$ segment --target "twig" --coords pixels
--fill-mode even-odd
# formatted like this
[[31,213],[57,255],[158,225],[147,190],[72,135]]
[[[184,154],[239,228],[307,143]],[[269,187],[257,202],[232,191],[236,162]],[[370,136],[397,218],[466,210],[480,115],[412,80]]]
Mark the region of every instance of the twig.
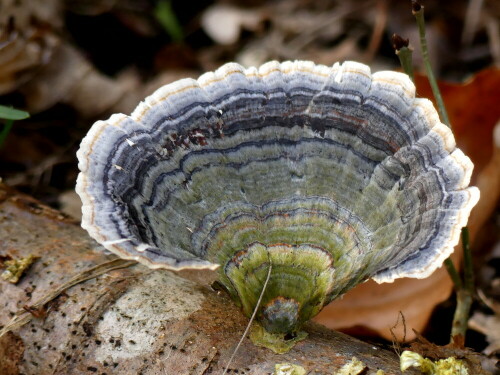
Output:
[[405,39],[397,34],[393,34],[392,39],[392,45],[399,60],[404,72],[408,75],[414,83],[414,77],[412,59],[412,55],[413,49],[409,45],[409,39]]
[[474,289],[474,275],[473,268],[472,253],[470,249],[469,236],[469,231],[467,227],[463,227],[462,230],[462,242],[464,254],[464,279],[465,289],[472,293],[473,293]]
[[75,285],[97,277],[112,270],[129,267],[138,263],[134,261],[119,259],[115,259],[110,261],[97,265],[76,275],[69,280],[58,287],[55,288],[26,308],[18,310],[14,316],[8,324],[0,330],[0,338],[8,332],[13,330],[19,328],[30,321],[33,315],[29,312],[32,310],[38,310],[43,308],[45,304],[57,298],[61,293]]
[[463,287],[457,290],[457,304],[454,315],[453,320],[451,336],[451,342],[453,342],[453,337],[460,335],[464,337],[466,333],[470,311],[473,299],[474,287],[474,279],[472,259],[471,251],[469,245],[469,235],[468,228],[466,227],[462,229],[462,242],[464,257],[464,278]]
[[[472,257],[469,244],[468,228],[462,228],[462,243],[464,254],[464,281],[462,281],[459,274],[450,258],[446,259],[444,263],[454,284],[456,292],[457,304],[453,319],[450,343],[454,343],[453,336],[461,335],[465,338],[468,322],[470,309],[473,297],[473,274]],[[443,100],[430,63],[425,32],[424,7],[415,0],[412,0],[412,12],[416,19],[419,31],[422,56],[426,70],[428,79],[437,103],[439,113],[442,120],[447,126],[451,128],[451,126]]]
[[462,281],[458,272],[454,265],[454,264],[450,258],[447,258],[444,263],[445,266],[449,274],[449,275],[453,282],[456,292],[464,288],[463,287]]
[[447,112],[435,78],[430,61],[429,56],[425,32],[424,8],[421,4],[414,0],[412,0],[412,12],[416,19],[420,38],[421,50],[426,71],[428,79],[438,106],[438,110],[442,121],[446,125],[451,128],[451,127]]
[[[462,228],[462,243],[464,255],[464,279],[463,282],[458,272],[450,258],[446,259],[444,263],[453,282],[457,296],[457,304],[453,320],[450,343],[454,343],[453,336],[462,335],[465,339],[471,305],[473,300],[474,284],[474,280],[472,260],[472,256],[469,244],[469,236],[468,227]],[[415,17],[419,31],[421,50],[428,80],[430,84],[437,103],[439,113],[442,121],[451,129],[451,125],[447,113],[438,85],[431,67],[425,33],[424,7],[418,1],[412,0],[412,13]],[[395,35],[393,38],[393,44],[396,51],[401,49],[409,42]],[[411,53],[404,58],[409,60],[404,62],[400,60],[403,68],[408,75],[410,75],[411,69]]]
[[[390,331],[392,339],[392,346],[395,353],[399,356],[400,356],[402,351],[399,342],[405,342],[406,340],[406,323],[404,315],[400,310],[395,324],[390,329]],[[399,324],[399,318],[401,317],[403,329],[403,336],[401,340],[398,340],[394,331],[398,326]]]

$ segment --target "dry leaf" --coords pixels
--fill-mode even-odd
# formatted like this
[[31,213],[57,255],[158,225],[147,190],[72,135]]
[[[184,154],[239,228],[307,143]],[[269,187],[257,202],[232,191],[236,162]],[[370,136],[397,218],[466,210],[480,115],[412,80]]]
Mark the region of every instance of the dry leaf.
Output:
[[[489,262],[485,263],[482,270],[486,275],[481,275],[483,279],[479,284],[483,286],[477,289],[479,300],[490,309],[493,314],[485,314],[481,312],[475,312],[469,321],[469,328],[477,331],[485,335],[486,339],[489,344],[483,351],[486,355],[490,355],[494,353],[500,354],[500,279],[497,274],[497,270],[495,264],[500,258],[500,242],[497,242],[493,249]],[[498,127],[495,135],[500,139],[500,127]],[[488,267],[491,270],[484,272]]]
[[489,344],[484,350],[485,355],[489,355],[495,352],[500,352],[500,316],[496,315],[487,315],[480,312],[475,312],[469,322],[469,326],[473,329],[484,334]]
[[[472,243],[478,231],[491,215],[500,197],[500,122],[497,126],[495,137],[496,146],[493,147],[493,129],[500,116],[500,107],[497,102],[500,97],[500,71],[496,69],[488,69],[478,74],[471,80],[462,85],[442,83],[443,96],[456,132],[457,142],[471,158],[476,165],[474,180],[481,192],[481,199],[472,212],[469,221],[470,238]],[[373,280],[358,286],[346,294],[344,298],[333,302],[325,308],[314,320],[331,328],[351,331],[361,328],[364,333],[370,332],[392,340],[391,328],[398,322],[399,311],[404,315],[406,327],[406,341],[415,338],[412,328],[421,332],[425,327],[432,312],[436,305],[447,299],[452,291],[452,285],[446,270],[442,267],[427,279],[398,279],[394,283],[377,285]],[[403,340],[404,326],[399,319],[399,324],[393,330],[398,340]],[[428,95],[428,88],[417,79],[417,85],[419,96]],[[457,264],[461,258],[461,246],[459,243],[452,257]]]
[[262,20],[262,15],[257,10],[247,10],[233,6],[224,4],[216,4],[209,7],[203,14],[201,19],[201,23],[204,30],[213,40],[219,44],[228,45],[236,42],[239,38],[241,29],[257,30]]
[[21,5],[15,0],[2,0],[0,16],[0,94],[5,94],[16,89],[22,84],[36,75],[37,69],[51,58],[54,49],[60,42],[50,28],[59,26],[62,22],[61,2],[57,0],[35,1],[25,2]]
[[[458,145],[466,155],[470,157],[475,166],[476,177],[492,157],[493,149],[492,136],[495,125],[500,118],[500,69],[493,67],[480,72],[463,84],[440,82],[439,85],[449,116]],[[421,75],[416,75],[417,95],[429,98],[435,102],[427,78]]]

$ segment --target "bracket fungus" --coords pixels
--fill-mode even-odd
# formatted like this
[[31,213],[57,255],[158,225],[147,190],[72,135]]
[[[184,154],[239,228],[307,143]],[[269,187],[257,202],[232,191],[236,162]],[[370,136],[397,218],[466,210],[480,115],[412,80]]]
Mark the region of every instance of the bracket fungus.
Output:
[[[430,275],[452,252],[472,208],[480,198],[478,189],[469,185],[473,164],[458,148],[450,129],[441,123],[431,101],[415,97],[415,86],[405,74],[385,71],[372,74],[368,66],[354,62],[337,63],[329,67],[305,61],[273,62],[247,69],[232,62],[195,80],[183,79],[163,87],[140,103],[131,115],[115,114],[106,121],[97,121],[83,140],[78,155],[80,172],[76,189],[83,202],[83,227],[102,245],[123,258],[136,260],[152,268],[179,269],[218,269],[219,280],[248,317],[257,309],[256,320],[262,334],[254,340],[272,348],[293,337],[301,337],[300,326],[319,312],[323,306],[358,284],[371,278],[378,282],[389,282],[402,277],[424,278]],[[271,264],[272,268],[260,305],[258,302]]]

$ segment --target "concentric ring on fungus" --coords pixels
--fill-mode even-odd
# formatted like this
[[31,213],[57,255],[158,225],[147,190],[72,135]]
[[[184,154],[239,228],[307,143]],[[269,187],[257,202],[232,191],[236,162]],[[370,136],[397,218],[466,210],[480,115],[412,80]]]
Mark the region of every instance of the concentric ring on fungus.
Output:
[[449,256],[458,242],[460,232],[479,197],[478,189],[469,185],[473,164],[457,147],[451,131],[441,123],[431,101],[415,97],[415,87],[406,75],[394,72],[371,73],[369,67],[359,63],[347,62],[329,67],[305,61],[290,62],[269,62],[257,68],[246,69],[235,63],[226,64],[216,71],[204,74],[198,80],[184,79],[162,87],[142,102],[130,116],[115,113],[109,120],[96,122],[82,142],[78,154],[80,173],[76,189],[83,202],[83,227],[102,245],[123,258],[136,260],[150,267],[176,270],[188,268],[218,268],[220,281],[248,317],[253,313],[271,262],[272,271],[256,320],[269,334],[277,336],[297,332],[302,324],[320,311],[323,306],[359,283],[371,278],[378,282],[390,282],[399,277],[428,277]]

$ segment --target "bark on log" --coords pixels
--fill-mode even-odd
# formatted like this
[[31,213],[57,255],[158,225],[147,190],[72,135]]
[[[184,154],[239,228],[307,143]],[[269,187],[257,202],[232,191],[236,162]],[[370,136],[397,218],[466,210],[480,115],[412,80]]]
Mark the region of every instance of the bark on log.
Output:
[[[16,285],[0,280],[0,329],[5,329],[13,318],[24,324],[0,338],[0,375],[23,374],[221,374],[249,321],[225,295],[210,288],[208,281],[214,279],[210,273],[155,271],[119,260],[90,239],[75,221],[0,183],[0,257],[20,258],[32,255],[39,257]],[[387,374],[400,374],[398,357],[391,352],[312,323],[306,327],[309,336],[288,353],[280,355],[254,345],[245,338],[227,374],[273,374],[278,363],[289,363],[302,366],[308,374],[333,374],[355,356],[367,366],[361,374],[375,374],[379,368]],[[76,285],[69,288],[63,285],[70,280]]]

